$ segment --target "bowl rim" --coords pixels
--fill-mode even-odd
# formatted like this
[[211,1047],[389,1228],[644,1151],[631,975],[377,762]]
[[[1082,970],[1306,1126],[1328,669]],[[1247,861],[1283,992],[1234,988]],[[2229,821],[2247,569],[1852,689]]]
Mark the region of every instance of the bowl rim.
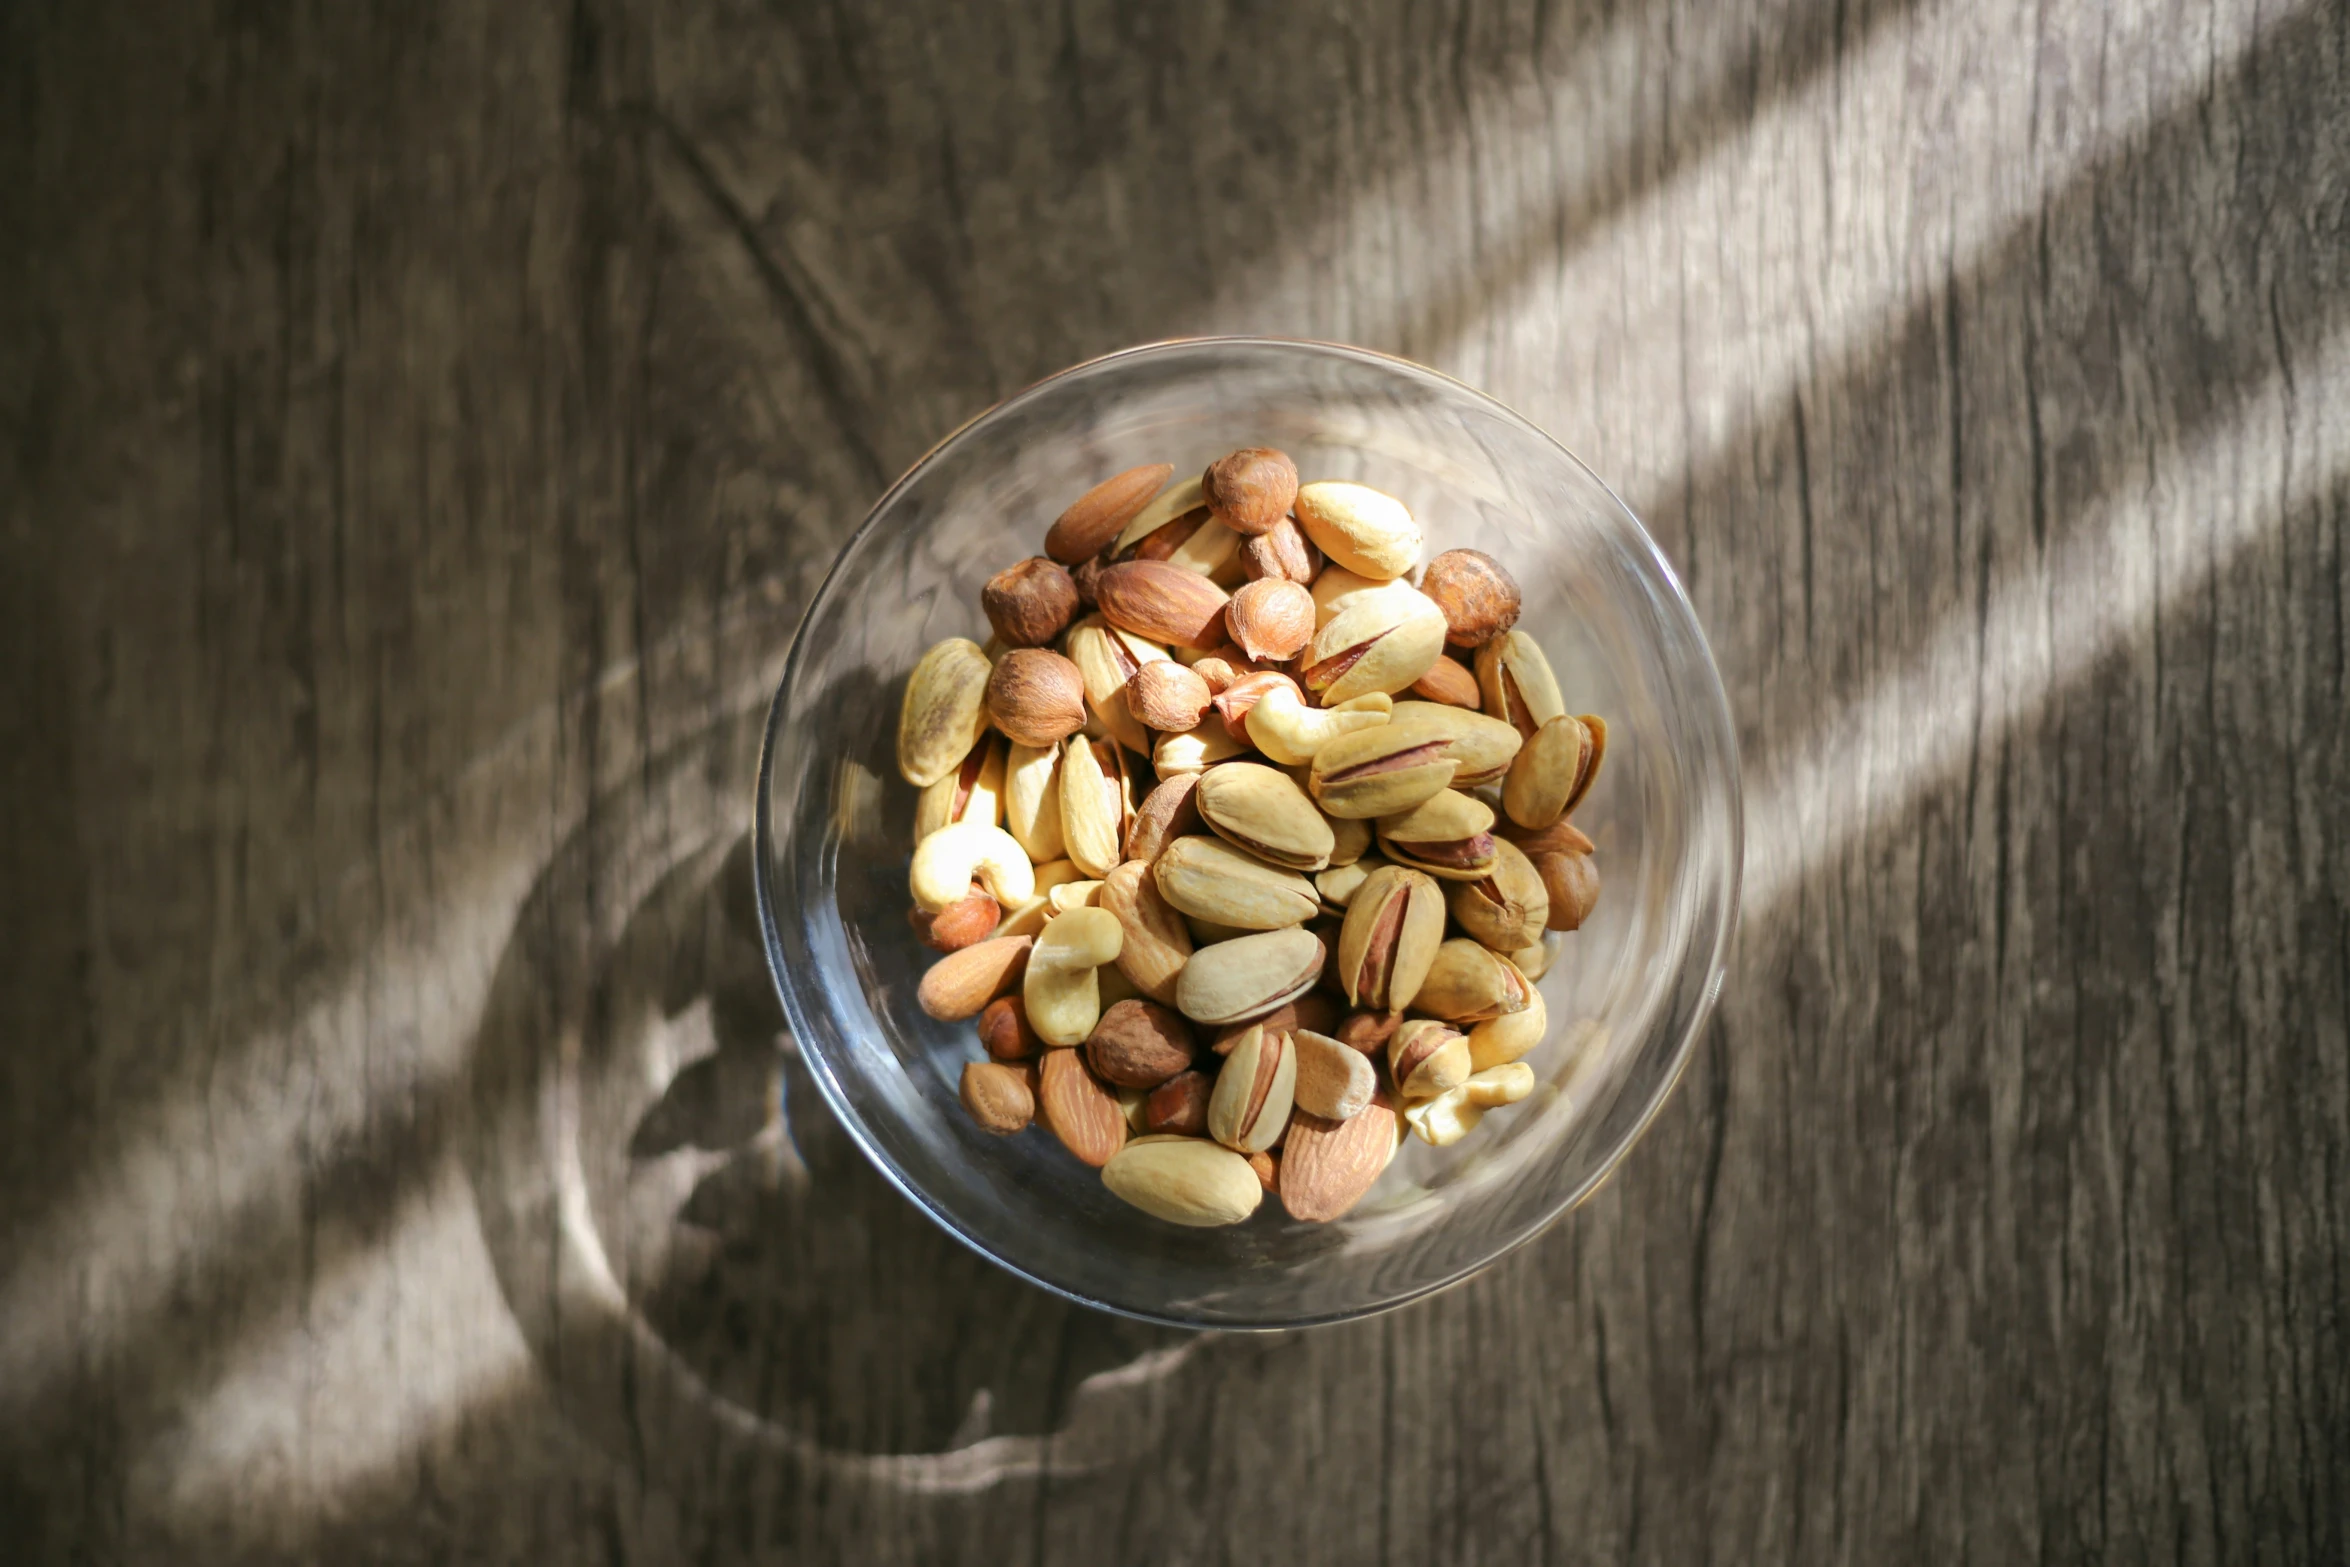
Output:
[[[763,725],[753,806],[752,876],[761,943],[769,974],[799,1053],[833,1117],[876,1171],[922,1213],[962,1245],[1031,1285],[1079,1306],[1146,1323],[1193,1332],[1270,1332],[1331,1325],[1389,1313],[1457,1286],[1544,1235],[1609,1182],[1673,1096],[1720,999],[1732,943],[1742,914],[1745,828],[1741,758],[1736,727],[1710,642],[1679,576],[1644,524],[1610,484],[1546,429],[1503,401],[1432,366],[1361,346],[1318,339],[1257,334],[1208,334],[1147,341],[1084,359],[1027,384],[975,412],[927,448],[876,500],[842,544],[801,612]],[[944,452],[980,424],[1056,383],[1116,362],[1206,346],[1273,348],[1356,361],[1438,381],[1486,405],[1551,446],[1604,492],[1636,535],[1703,655],[1702,693],[1710,699],[1726,751],[1729,872],[1700,997],[1649,1102],[1587,1178],[1520,1234],[1452,1273],[1367,1305],[1311,1314],[1206,1323],[1090,1296],[1020,1265],[967,1231],[881,1151],[839,1084],[824,1053],[799,1044],[817,1035],[788,975],[768,874],[778,844],[769,806],[785,701],[800,670],[806,628],[847,561],[898,495],[921,477]]]

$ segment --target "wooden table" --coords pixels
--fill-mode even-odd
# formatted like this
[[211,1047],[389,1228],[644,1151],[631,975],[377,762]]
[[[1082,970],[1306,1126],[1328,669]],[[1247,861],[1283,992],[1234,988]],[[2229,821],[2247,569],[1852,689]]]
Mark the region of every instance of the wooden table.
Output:
[[[0,1531],[9,1561],[1728,1562],[2350,1561],[2350,686],[2350,8],[2060,0],[1222,7],[437,0],[392,6],[33,4],[0,21],[1,537]],[[1270,1339],[1182,1340],[1069,1310],[965,1257],[878,1184],[794,1083],[734,896],[753,715],[801,602],[877,489],[962,417],[1051,368],[1132,341],[1229,329],[1343,338],[1436,363],[1527,411],[1617,482],[1685,578],[1727,678],[1745,757],[1750,843],[1744,923],[1722,1005],[1676,1098],[1615,1181],[1541,1242],[1439,1299],[1360,1325]],[[782,1073],[798,1143],[764,1116]]]

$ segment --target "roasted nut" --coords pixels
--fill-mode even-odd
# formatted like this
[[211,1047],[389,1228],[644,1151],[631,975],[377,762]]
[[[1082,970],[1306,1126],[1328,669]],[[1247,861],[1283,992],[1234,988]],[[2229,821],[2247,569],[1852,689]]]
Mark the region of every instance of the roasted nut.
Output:
[[1175,481],[1156,495],[1133,515],[1120,531],[1110,549],[1112,556],[1123,556],[1136,549],[1148,538],[1193,513],[1206,511],[1206,502],[1200,480],[1196,476]]
[[996,937],[1019,935],[1032,936],[1041,932],[1044,924],[1055,913],[1050,900],[1051,894],[1064,884],[1084,879],[1083,873],[1071,860],[1060,858],[1035,867],[1032,897],[1017,904],[1007,906],[1001,922],[992,934]]
[[1168,846],[1152,868],[1159,890],[1169,904],[1183,913],[1244,930],[1273,930],[1303,922],[1316,914],[1319,905],[1310,881],[1300,874],[1269,865],[1219,838],[1195,835],[1179,839]]
[[1000,921],[1001,909],[996,900],[982,892],[976,892],[934,913],[917,908],[909,914],[918,935],[927,945],[940,952],[954,952],[988,937]]
[[1022,984],[1033,940],[1028,936],[992,938],[942,958],[927,971],[917,990],[917,1002],[927,1015],[941,1021],[961,1021],[978,1015],[991,1001]]
[[1455,938],[1442,943],[1412,1004],[1417,1010],[1451,1022],[1479,1022],[1521,1010],[1529,1004],[1533,989],[1507,960],[1473,939]]
[[1154,769],[1162,779],[1185,774],[1196,774],[1214,765],[1245,753],[1246,745],[1228,734],[1222,724],[1205,723],[1189,732],[1161,735],[1150,752]]
[[1278,1189],[1284,1209],[1295,1219],[1311,1222],[1329,1222],[1344,1216],[1374,1186],[1400,1144],[1401,1128],[1395,1111],[1383,1095],[1362,1113],[1344,1120],[1332,1120],[1302,1110],[1294,1114],[1283,1146]]
[[1284,691],[1295,697],[1297,689],[1290,677],[1277,671],[1256,671],[1242,674],[1214,696],[1213,703],[1228,736],[1243,748],[1253,743],[1245,722],[1265,697]]
[[1115,961],[1122,945],[1122,930],[1115,917],[1103,909],[1079,908],[1052,919],[1036,939],[1021,987],[1026,1017],[1039,1038],[1048,1046],[1075,1046],[1085,1041],[1100,1016],[1098,966]]
[[914,850],[908,881],[917,908],[935,913],[967,897],[975,879],[999,904],[1012,908],[1034,894],[1033,867],[1016,841],[1001,828],[966,822],[943,828],[925,838]]
[[1148,1094],[1145,1107],[1145,1128],[1148,1133],[1193,1136],[1204,1135],[1214,1079],[1198,1070],[1186,1070],[1162,1083]]
[[1098,879],[1080,879],[1056,886],[1046,894],[1048,905],[1054,916],[1079,908],[1099,906],[1099,894],[1105,883]]
[[1041,555],[1024,560],[993,575],[982,588],[981,606],[998,638],[1011,647],[1039,647],[1059,636],[1075,615],[1079,602],[1075,585],[1065,567]]
[[1114,868],[1102,884],[1100,905],[1119,920],[1124,940],[1116,961],[1119,969],[1141,994],[1161,1003],[1173,1004],[1176,980],[1192,954],[1192,941],[1182,917],[1162,896],[1147,861],[1130,860]]
[[1539,982],[1552,965],[1556,955],[1556,939],[1546,932],[1541,938],[1506,954],[1510,961],[1529,982]]
[[1385,863],[1375,857],[1367,860],[1358,860],[1346,866],[1335,866],[1317,873],[1313,879],[1324,913],[1343,915],[1349,903],[1372,872]]
[[1001,1136],[1016,1133],[1030,1124],[1036,1112],[1037,1073],[1034,1067],[1025,1063],[1017,1065],[995,1062],[969,1062],[962,1068],[958,1098],[975,1123],[988,1132]]
[[906,782],[925,788],[956,768],[983,735],[987,722],[986,692],[992,667],[978,645],[964,638],[949,638],[928,649],[909,676],[902,703],[897,739],[898,765]]
[[1241,578],[1237,559],[1241,536],[1214,518],[1204,506],[1177,517],[1117,556],[1113,561],[1128,559],[1158,561],[1213,579],[1221,585]]
[[1166,484],[1173,474],[1172,465],[1162,463],[1131,468],[1093,487],[1069,506],[1048,530],[1044,543],[1048,557],[1066,566],[1074,566],[1100,553]]
[[1405,1102],[1429,1098],[1455,1087],[1469,1075],[1469,1050],[1465,1036],[1441,1021],[1415,1019],[1405,1022],[1392,1037],[1388,1047],[1390,1077]]
[[1260,764],[1235,761],[1204,773],[1193,796],[1202,821],[1228,842],[1270,864],[1300,871],[1315,871],[1327,864],[1335,839],[1321,812],[1287,774]]
[[1220,923],[1191,916],[1183,916],[1195,949],[1231,940],[1251,932],[1242,927],[1225,925]]
[[1059,779],[1060,752],[1057,746],[1034,747],[1012,744],[1005,773],[1005,827],[1038,866],[1065,857],[1065,847]]
[[1240,678],[1241,669],[1220,655],[1207,655],[1193,662],[1189,667],[1207,684],[1211,696],[1221,692]]
[[1211,1049],[1219,1057],[1227,1056],[1250,1025],[1261,1024],[1268,1030],[1293,1033],[1302,1029],[1326,1034],[1337,1026],[1341,1014],[1338,999],[1321,989],[1306,991],[1259,1015],[1248,1016],[1222,1026],[1212,1042]]
[[1333,1036],[1340,1042],[1366,1054],[1382,1053],[1403,1021],[1400,1013],[1360,1011],[1348,1015],[1338,1026]]
[[1250,1153],[1245,1157],[1264,1191],[1268,1194],[1276,1193],[1279,1188],[1279,1173],[1282,1156],[1278,1151]]
[[1286,1126],[1293,1106],[1296,1060],[1288,1035],[1255,1026],[1245,1033],[1226,1060],[1210,1100],[1208,1130],[1217,1141],[1244,1153],[1260,1153],[1273,1146]]
[[1090,1072],[1079,1050],[1048,1050],[1039,1065],[1038,1105],[1047,1128],[1083,1163],[1098,1168],[1106,1165],[1125,1143],[1129,1132],[1125,1114],[1115,1095]]
[[1452,1089],[1426,1102],[1407,1106],[1404,1117],[1414,1133],[1431,1146],[1446,1146],[1459,1141],[1477,1126],[1488,1109],[1520,1101],[1530,1094],[1535,1083],[1531,1070],[1522,1064],[1507,1064],[1474,1074]]
[[1449,624],[1448,642],[1468,648],[1479,647],[1515,626],[1521,609],[1521,593],[1511,574],[1489,555],[1470,548],[1445,551],[1431,560],[1420,582],[1421,591],[1437,604]]
[[1597,769],[1604,724],[1596,733],[1577,717],[1562,714],[1540,726],[1511,763],[1503,793],[1503,807],[1513,822],[1526,829],[1537,830],[1551,825],[1581,799]]
[[1306,588],[1284,579],[1267,578],[1247,583],[1235,591],[1226,609],[1229,636],[1253,660],[1286,660],[1299,654],[1313,638],[1316,615],[1314,601]]
[[[1068,856],[1090,877],[1101,878],[1120,861],[1125,824],[1124,775],[1115,749],[1073,734],[1063,746],[1060,774],[1062,833]],[[1103,751],[1110,752],[1109,767],[1104,766]]]
[[1452,915],[1466,932],[1490,948],[1506,954],[1539,940],[1549,915],[1549,900],[1545,884],[1534,866],[1514,844],[1496,838],[1492,866],[1481,879],[1453,883],[1448,900]]
[[1265,533],[1243,539],[1239,559],[1249,580],[1284,579],[1304,585],[1312,583],[1323,567],[1322,553],[1309,541],[1292,516],[1277,520]]
[[976,744],[958,766],[922,790],[917,799],[915,843],[942,827],[965,821],[994,826],[1001,820],[1006,771],[1005,742],[999,737],[989,737]]
[[1532,638],[1523,632],[1511,629],[1478,649],[1474,663],[1486,713],[1510,723],[1529,740],[1541,725],[1565,713],[1564,704],[1547,659]]
[[1111,563],[1106,555],[1098,554],[1069,567],[1081,610],[1091,612],[1097,608],[1096,586],[1100,572]]
[[1599,895],[1601,880],[1592,856],[1553,851],[1532,857],[1532,863],[1544,882],[1549,901],[1547,928],[1560,931],[1576,931],[1588,917]]
[[1130,679],[1147,663],[1165,660],[1169,656],[1164,648],[1115,628],[1098,616],[1089,616],[1071,628],[1066,639],[1067,655],[1083,676],[1087,700],[1113,739],[1129,750],[1147,754],[1152,744],[1151,736],[1130,710],[1125,691]]
[[1333,830],[1334,845],[1331,857],[1332,867],[1351,865],[1362,859],[1373,843],[1373,829],[1368,821],[1354,818],[1331,817],[1324,813]]
[[1316,631],[1303,658],[1302,683],[1328,706],[1371,691],[1393,693],[1409,689],[1442,655],[1446,623],[1435,606],[1407,582],[1398,581],[1345,595]]
[[1308,780],[1309,791],[1320,808],[1331,817],[1358,819],[1398,815],[1444,792],[1459,768],[1448,738],[1416,735],[1409,729],[1395,732],[1392,716],[1387,723],[1333,738],[1315,751]]
[[1153,1088],[1192,1066],[1197,1048],[1189,1024],[1172,1009],[1146,1000],[1124,1000],[1106,1008],[1085,1043],[1087,1057],[1097,1076],[1110,1084],[1145,1089]]
[[1251,1215],[1263,1199],[1264,1190],[1245,1157],[1204,1138],[1147,1136],[1129,1141],[1103,1168],[1103,1184],[1123,1201],[1164,1221],[1190,1227],[1213,1227],[1240,1223]]
[[1154,861],[1167,842],[1199,829],[1195,792],[1201,774],[1189,773],[1167,778],[1152,789],[1138,808],[1124,845],[1126,860]]
[[1548,853],[1565,853],[1588,856],[1596,852],[1593,841],[1569,821],[1562,819],[1545,828],[1530,830],[1509,822],[1498,824],[1497,832],[1519,846],[1532,860]]
[[1333,564],[1325,569],[1307,585],[1316,605],[1318,631],[1358,594],[1377,591],[1389,586],[1391,579],[1362,576]]
[[1083,728],[1086,718],[1084,679],[1075,664],[1064,656],[1041,647],[1015,648],[996,663],[986,685],[986,704],[991,719],[1013,741],[1033,748],[1054,744]]
[[1347,1120],[1368,1108],[1377,1086],[1376,1072],[1367,1056],[1334,1038],[1317,1032],[1298,1030],[1289,1035],[1296,1059],[1295,1102],[1297,1109],[1330,1120]]
[[1378,819],[1378,839],[1382,852],[1391,860],[1448,880],[1478,880],[1488,873],[1497,858],[1496,840],[1490,830],[1494,812],[1480,800],[1455,790],[1444,790],[1405,812]]
[[1397,499],[1363,485],[1340,481],[1319,481],[1301,486],[1294,499],[1294,514],[1306,533],[1331,561],[1359,575],[1382,580],[1401,577],[1417,563],[1422,545],[1420,529],[1405,506]]
[[1440,657],[1411,688],[1414,694],[1431,701],[1459,708],[1474,710],[1481,706],[1482,694],[1474,673],[1450,655]]
[[1338,940],[1338,985],[1352,1006],[1398,1011],[1412,1005],[1444,932],[1444,898],[1436,883],[1423,873],[1388,864],[1375,870],[1350,900]]
[[1476,1023],[1468,1034],[1471,1071],[1478,1072],[1519,1060],[1542,1042],[1547,1033],[1547,1008],[1540,991],[1529,987],[1527,1003],[1521,1010]]
[[1219,521],[1241,534],[1253,536],[1267,532],[1286,515],[1298,489],[1298,472],[1288,455],[1270,448],[1241,448],[1211,464],[1202,476],[1203,495]]
[[1308,763],[1328,744],[1342,736],[1387,723],[1393,700],[1384,693],[1367,693],[1327,708],[1308,708],[1292,683],[1285,680],[1265,690],[1245,712],[1248,739],[1269,758],[1287,767]]
[[1112,626],[1158,643],[1211,649],[1225,640],[1224,618],[1227,594],[1204,576],[1166,562],[1133,560],[1110,566],[1097,578],[1096,589],[1101,613]]
[[1148,1000],[1118,966],[1114,963],[1097,968],[1096,974],[1100,1009],[1105,1013],[1121,1002]]
[[1263,1014],[1304,993],[1318,981],[1327,956],[1323,941],[1310,930],[1296,927],[1253,934],[1196,949],[1177,982],[1177,1008],[1196,1023],[1218,1025]]
[[1391,715],[1391,744],[1441,739],[1447,744],[1445,754],[1459,764],[1449,787],[1466,790],[1502,780],[1521,748],[1521,738],[1512,726],[1475,711],[1419,700],[1397,701]]
[[978,1030],[982,1045],[993,1059],[1008,1061],[1026,1060],[1034,1056],[1043,1048],[1033,1029],[1028,1025],[1022,1000],[1016,995],[1003,995],[988,1003],[980,1014]]
[[1150,730],[1169,732],[1184,732],[1196,727],[1207,710],[1212,694],[1206,681],[1192,670],[1171,659],[1145,664],[1127,684],[1127,702],[1137,718]]

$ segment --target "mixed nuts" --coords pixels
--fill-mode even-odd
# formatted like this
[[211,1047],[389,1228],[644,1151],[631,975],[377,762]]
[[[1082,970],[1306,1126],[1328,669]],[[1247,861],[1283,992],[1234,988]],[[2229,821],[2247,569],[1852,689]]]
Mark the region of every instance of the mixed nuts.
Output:
[[1548,1028],[1539,980],[1562,933],[1588,919],[1600,889],[1591,840],[1568,821],[1602,768],[1609,730],[1598,716],[1569,714],[1547,657],[1520,627],[1521,591],[1502,562],[1470,549],[1423,558],[1422,530],[1402,502],[1358,482],[1304,482],[1284,452],[1244,447],[1187,479],[1158,463],[1105,478],[1051,524],[1039,555],[1003,568],[979,593],[992,640],[945,639],[909,674],[897,733],[900,773],[919,790],[909,884],[914,930],[943,955],[922,979],[916,1000],[935,1019],[974,1020],[985,1057],[965,1065],[960,1100],[982,1130],[1008,1136],[1040,1122],[1127,1203],[1177,1225],[1238,1224],[1270,1193],[1298,1220],[1336,1220],[1372,1188],[1407,1134],[1442,1147],[1534,1088],[1527,1056]]

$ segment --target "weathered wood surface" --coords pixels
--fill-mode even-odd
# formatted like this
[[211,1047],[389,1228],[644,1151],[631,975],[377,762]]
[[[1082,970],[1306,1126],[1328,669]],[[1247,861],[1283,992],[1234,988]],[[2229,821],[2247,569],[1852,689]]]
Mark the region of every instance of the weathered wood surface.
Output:
[[[136,6],[26,2],[0,19],[0,501],[0,1008],[0,1527],[10,1561],[2350,1561],[2350,685],[2350,9],[2039,0],[1214,7],[664,3]],[[1525,409],[1617,482],[1685,575],[1726,674],[1748,761],[1751,892],[1724,1005],[1672,1106],[1614,1183],[1542,1242],[1446,1296],[1378,1321],[1282,1339],[1180,1344],[1064,1310],[961,1258],[811,1125],[801,1163],[756,1115],[776,1058],[726,907],[724,848],[748,809],[742,725],[805,592],[879,485],[975,407],[1062,363],[1137,339],[1232,328],[1343,338],[1431,360]],[[584,1180],[636,1226],[612,1262],[650,1329],[636,1341],[547,1315],[554,1126],[576,1112]],[[585,1017],[581,1102],[550,1093],[549,1042]]]

